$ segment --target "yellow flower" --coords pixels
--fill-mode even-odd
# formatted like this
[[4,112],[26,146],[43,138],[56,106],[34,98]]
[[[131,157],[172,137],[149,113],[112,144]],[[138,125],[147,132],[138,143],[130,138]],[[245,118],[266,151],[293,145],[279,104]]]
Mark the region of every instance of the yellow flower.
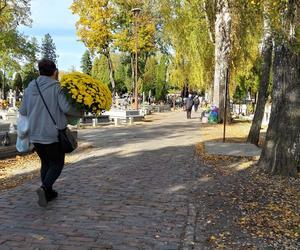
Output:
[[78,93],[77,89],[73,89],[75,88],[71,89],[71,93],[76,96],[78,95]]
[[88,96],[84,98],[84,104],[90,107],[93,103],[93,99],[90,97]]
[[112,102],[112,96],[108,86],[95,79],[88,75],[78,72],[74,72],[69,74],[64,75],[61,79],[61,87],[69,92],[73,100],[72,102],[76,105],[76,103],[81,105],[78,106],[82,109],[84,105],[85,110],[92,113],[97,114],[101,113],[101,110],[104,109],[109,110]]
[[84,92],[86,89],[87,88],[83,85],[78,85],[78,88],[80,92]]

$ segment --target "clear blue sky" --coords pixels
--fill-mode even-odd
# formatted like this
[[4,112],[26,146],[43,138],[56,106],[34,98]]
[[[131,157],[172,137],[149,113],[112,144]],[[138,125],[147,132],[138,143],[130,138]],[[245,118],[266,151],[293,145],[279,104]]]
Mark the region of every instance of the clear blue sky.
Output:
[[27,27],[19,29],[26,35],[31,37],[33,36],[37,38],[40,45],[42,39],[46,33],[49,33],[52,37],[56,46],[56,51],[59,56],[58,61],[58,67],[62,70],[69,70],[74,65],[77,70],[80,70],[80,63],[81,57],[85,50],[83,43],[79,41],[76,35],[75,23],[78,16],[73,16],[69,8],[73,0],[31,0],[31,17],[33,21],[31,28]]

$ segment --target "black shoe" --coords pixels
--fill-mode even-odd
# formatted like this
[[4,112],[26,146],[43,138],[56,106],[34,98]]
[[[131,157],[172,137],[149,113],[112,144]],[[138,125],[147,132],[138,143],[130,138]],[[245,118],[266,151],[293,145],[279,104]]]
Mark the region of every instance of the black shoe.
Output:
[[55,190],[51,190],[51,191],[46,192],[46,197],[48,202],[53,200],[57,198],[58,194]]
[[44,207],[46,207],[48,202],[47,200],[46,193],[44,189],[44,188],[41,187],[37,189],[36,192],[38,196],[38,202],[39,206]]

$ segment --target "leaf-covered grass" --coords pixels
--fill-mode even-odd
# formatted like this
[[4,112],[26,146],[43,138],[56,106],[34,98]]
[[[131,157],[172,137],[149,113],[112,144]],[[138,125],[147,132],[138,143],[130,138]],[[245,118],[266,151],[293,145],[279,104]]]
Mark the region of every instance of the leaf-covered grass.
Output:
[[[222,125],[205,125],[201,126],[201,142],[196,147],[196,151],[198,155],[211,170],[213,174],[220,176],[224,192],[216,194],[221,199],[225,199],[230,204],[232,211],[236,212],[232,224],[248,233],[250,239],[257,239],[265,243],[265,246],[276,248],[289,249],[299,249],[300,245],[300,179],[287,178],[276,176],[272,176],[264,172],[264,170],[257,167],[256,164],[259,158],[235,157],[209,155],[205,152],[204,141],[222,141]],[[233,142],[242,142],[246,140],[251,123],[236,123],[228,126],[228,141]],[[228,232],[227,234],[217,233],[210,235],[207,240],[211,246],[218,248],[225,248],[231,246],[232,242],[236,240],[235,237],[231,236],[232,232]],[[249,244],[255,248],[256,244],[251,245],[249,239]],[[264,139],[262,134],[261,142]]]

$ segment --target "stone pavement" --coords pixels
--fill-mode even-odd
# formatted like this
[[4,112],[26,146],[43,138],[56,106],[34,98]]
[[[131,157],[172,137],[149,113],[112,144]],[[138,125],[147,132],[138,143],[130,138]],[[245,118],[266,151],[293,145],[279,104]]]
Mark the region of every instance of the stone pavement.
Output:
[[203,171],[194,151],[194,145],[200,138],[199,119],[185,120],[185,112],[172,112],[157,115],[160,119],[144,124],[125,127],[90,129],[80,131],[79,137],[92,143],[95,148],[84,155],[78,162],[68,165],[55,185],[55,189],[59,190],[59,198],[48,205],[47,209],[38,207],[35,190],[39,185],[39,180],[35,179],[23,185],[10,190],[0,192],[0,249],[126,249],[154,249],[161,250],[192,249],[194,237],[194,224],[196,220],[196,213],[191,194],[194,185],[198,184]]

